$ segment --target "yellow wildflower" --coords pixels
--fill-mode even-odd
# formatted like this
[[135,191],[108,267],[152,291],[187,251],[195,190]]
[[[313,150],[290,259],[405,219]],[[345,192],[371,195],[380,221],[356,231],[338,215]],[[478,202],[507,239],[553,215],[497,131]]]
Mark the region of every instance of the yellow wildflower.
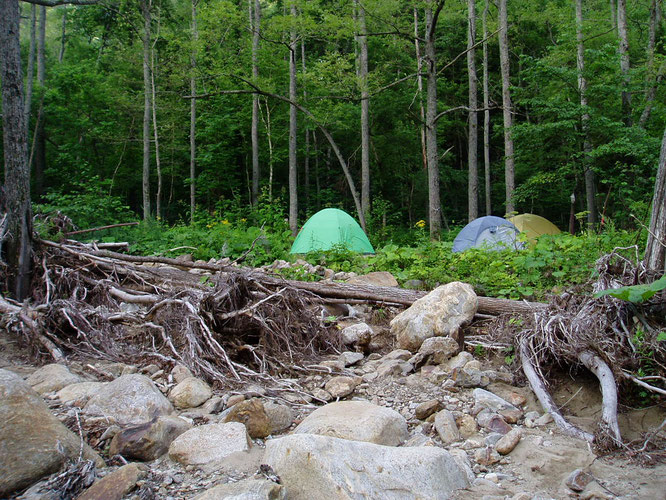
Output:
[[229,223],[230,222],[226,219],[225,218],[222,222],[223,225],[228,225]]
[[426,224],[427,223],[423,220],[420,220],[415,223],[415,227],[422,228],[424,228]]

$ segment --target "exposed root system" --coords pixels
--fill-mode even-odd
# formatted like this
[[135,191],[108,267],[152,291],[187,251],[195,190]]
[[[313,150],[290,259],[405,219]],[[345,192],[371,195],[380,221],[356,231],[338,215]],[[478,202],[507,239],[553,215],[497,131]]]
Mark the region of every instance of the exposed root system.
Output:
[[[658,340],[659,331],[664,331],[666,301],[663,291],[639,306],[607,295],[597,298],[588,293],[566,293],[554,299],[546,309],[536,310],[519,321],[502,317],[491,330],[497,342],[512,342],[520,356],[523,370],[531,386],[545,410],[552,414],[558,426],[568,434],[594,443],[599,447],[609,449],[623,446],[617,416],[620,389],[630,389],[625,393],[631,393],[637,383],[654,394],[666,394],[663,388],[666,381],[666,343]],[[602,417],[595,435],[589,434],[568,422],[554,403],[547,389],[546,375],[551,367],[562,366],[585,367],[598,378],[603,398]],[[593,292],[624,286],[648,283],[654,280],[654,275],[649,277],[636,255],[634,263],[619,252],[631,249],[620,249],[599,259],[596,264],[598,278],[591,284]],[[631,374],[643,373],[647,366],[654,372],[648,377],[640,377]]]
[[28,307],[0,298],[0,309],[4,326],[20,335],[39,353],[58,361],[66,357],[91,357],[124,362],[149,362],[166,366],[181,363],[210,381],[231,382],[246,379],[270,379],[284,386],[283,380],[316,361],[322,354],[335,351],[339,346],[339,337],[321,324],[313,303],[314,295],[295,290],[285,282],[261,283],[252,272],[236,268],[214,272],[199,268],[196,274],[186,271],[192,264],[163,259],[177,263],[179,267],[156,264],[150,257],[140,262],[131,262],[131,257],[108,253],[71,240],[64,243],[40,242],[33,286],[33,301]]

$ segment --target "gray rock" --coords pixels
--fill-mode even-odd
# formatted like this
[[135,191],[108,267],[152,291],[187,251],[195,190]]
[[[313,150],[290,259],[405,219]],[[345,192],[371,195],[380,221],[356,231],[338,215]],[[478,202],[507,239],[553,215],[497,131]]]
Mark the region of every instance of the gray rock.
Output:
[[184,365],[179,363],[175,365],[171,372],[171,375],[175,383],[178,384],[190,377],[193,377],[193,375],[189,369]]
[[369,343],[373,334],[372,328],[365,323],[359,323],[357,324],[351,325],[343,329],[341,333],[342,341],[344,345],[365,345]]
[[150,422],[127,428],[115,434],[110,445],[109,456],[121,455],[125,458],[147,461],[154,460],[167,453],[172,442],[179,436],[191,428],[192,426],[181,418],[170,416],[155,417]]
[[59,390],[56,395],[61,402],[67,404],[73,404],[74,406],[83,407],[92,396],[107,384],[104,382],[80,382],[78,383],[71,384]]
[[389,287],[397,287],[398,283],[394,276],[390,272],[384,271],[376,271],[360,276],[354,277],[348,280],[349,284],[378,286]]
[[469,483],[466,474],[447,451],[436,447],[393,447],[323,436],[295,434],[267,441],[264,461],[274,469],[289,492],[289,498],[295,500],[311,500],[315,491],[317,498],[328,499],[357,498],[397,500],[417,499],[430,500],[450,498],[455,490],[467,487]]
[[492,432],[496,432],[504,435],[508,433],[512,429],[504,420],[501,416],[488,410],[484,410],[477,415],[477,421],[478,425]]
[[294,418],[293,412],[289,406],[274,403],[269,401],[264,403],[264,410],[270,422],[271,434],[275,434],[287,429],[292,425]]
[[438,400],[430,400],[420,404],[415,408],[415,417],[420,420],[424,420],[434,413],[442,409],[442,403]]
[[418,353],[412,357],[409,361],[417,368],[425,364],[441,364],[448,360],[459,351],[459,345],[457,341],[450,337],[432,337],[425,340],[419,349]]
[[[35,482],[41,478],[59,470],[65,462],[78,459],[81,444],[80,437],[70,431],[51,413],[41,397],[25,382],[17,375],[7,370],[0,369],[0,472],[0,497],[4,497]],[[83,446],[84,458],[94,460],[99,468],[104,466],[103,460],[87,445]]]
[[59,364],[48,364],[38,369],[25,380],[37,393],[42,394],[57,391],[69,385],[81,382],[83,381],[79,376],[72,374],[66,366]]
[[467,363],[461,370],[454,370],[453,375],[456,386],[467,388],[474,387],[486,387],[491,381],[479,370],[469,365],[472,363]]
[[443,443],[446,445],[459,441],[462,439],[453,414],[447,410],[441,410],[435,415],[434,426]]
[[344,376],[337,376],[330,379],[326,384],[324,388],[330,394],[332,398],[341,398],[349,395],[353,393],[359,382],[356,378]]
[[175,407],[180,409],[195,408],[201,405],[211,397],[213,393],[209,385],[204,381],[195,377],[187,377],[175,386],[171,391],[169,395],[169,400],[173,403]]
[[343,401],[324,405],[313,412],[300,423],[293,432],[297,434],[314,434],[323,435],[350,440],[361,441],[390,446],[397,446],[403,443],[408,437],[407,423],[404,417],[392,409],[375,405],[366,401]]
[[462,351],[452,358],[443,364],[443,368],[449,372],[453,372],[454,370],[463,368],[466,364],[474,359],[471,353],[464,351]]
[[471,285],[458,282],[454,282],[441,286],[414,302],[412,306],[395,317],[390,324],[391,332],[394,336],[399,347],[414,352],[418,350],[426,339],[435,336],[447,336],[457,338],[460,327],[470,322],[477,310],[478,301]]
[[475,403],[485,408],[498,412],[505,410],[514,410],[520,413],[520,410],[510,403],[493,393],[477,387],[473,392]]
[[104,386],[94,395],[90,399],[83,409],[89,415],[112,417],[116,421],[123,424],[138,424],[150,421],[153,417],[171,414],[174,410],[172,404],[162,394],[148,377],[136,374],[122,376]]
[[387,360],[382,360],[381,364],[378,367],[376,372],[378,378],[383,378],[393,376],[405,376],[412,371],[414,367],[411,363],[406,362],[396,359],[391,359]]
[[287,498],[286,487],[268,480],[256,479],[245,479],[240,481],[216,486],[192,498],[192,500],[284,500]]
[[364,359],[363,353],[359,352],[354,352],[346,351],[341,353],[339,357],[339,361],[341,361],[344,367],[352,366],[353,365]]
[[220,461],[235,453],[248,451],[252,445],[244,425],[238,422],[202,425],[191,429],[182,434],[172,442],[169,448],[169,457],[174,460],[184,465],[204,465]]
[[495,445],[495,448],[498,453],[502,455],[507,455],[514,449],[521,439],[522,435],[522,431],[518,428],[514,428],[500,439],[499,439]]
[[582,492],[586,487],[590,483],[595,480],[594,476],[586,472],[581,469],[576,469],[567,478],[565,483],[567,487],[576,492]]
[[94,484],[80,494],[76,500],[120,500],[135,487],[137,483],[145,474],[145,466],[136,463],[132,463],[119,468],[102,478],[97,480]]

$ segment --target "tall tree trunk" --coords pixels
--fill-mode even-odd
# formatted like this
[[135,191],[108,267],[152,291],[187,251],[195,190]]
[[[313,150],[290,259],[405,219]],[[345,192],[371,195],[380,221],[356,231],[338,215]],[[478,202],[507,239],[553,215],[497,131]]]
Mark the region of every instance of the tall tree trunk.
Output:
[[583,160],[586,195],[588,227],[592,227],[597,221],[597,213],[595,199],[596,192],[595,181],[595,175],[591,163],[591,159],[589,155],[592,149],[589,138],[589,114],[587,108],[588,104],[586,95],[587,83],[585,76],[583,25],[582,4],[582,0],[576,0],[575,10],[576,20],[577,46],[577,58],[578,88],[580,100],[581,112],[581,125],[583,133]]
[[162,188],[163,182],[160,158],[158,129],[156,111],[157,106],[156,97],[156,93],[155,76],[156,72],[155,53],[155,44],[157,41],[158,37],[156,37],[151,49],[151,86],[152,116],[155,150],[155,157],[157,177],[156,206],[156,216],[159,221],[162,217]]
[[[289,126],[289,149],[288,153],[289,161],[289,224],[292,236],[296,236],[298,232],[298,203],[297,180],[297,109],[293,104],[290,105]],[[295,28],[292,28],[290,32],[289,59],[289,97],[290,101],[295,102],[297,97],[296,78],[296,60],[297,36]],[[296,6],[292,3],[291,8],[291,16],[295,22],[297,14]]]
[[422,66],[422,60],[420,48],[420,42],[418,20],[418,11],[416,6],[413,10],[414,20],[414,38],[417,66],[417,84],[419,104],[419,111],[420,121],[419,128],[420,132],[421,150],[423,169],[427,171],[426,131],[425,122],[425,112],[423,104],[423,89]]
[[617,30],[617,9],[616,0],[610,0],[610,14],[611,26],[613,30]]
[[[259,157],[259,141],[258,132],[259,110],[259,95],[254,93],[252,103],[252,115],[251,134],[252,156],[252,177],[251,200],[252,206],[256,207],[258,203],[260,170]],[[250,19],[250,23],[253,34],[252,51],[252,75],[255,82],[257,81],[259,75],[258,66],[258,56],[260,37],[261,8],[259,0],[249,0]]]
[[368,220],[370,209],[370,146],[369,115],[369,93],[367,81],[368,69],[368,55],[367,36],[365,16],[365,10],[359,0],[355,0],[357,11],[359,30],[357,37],[357,41],[359,48],[358,65],[359,75],[359,83],[361,87],[361,195],[361,205],[364,217]]
[[666,130],[665,128],[662,143],[652,203],[652,211],[644,261],[647,268],[656,272],[666,272]]
[[[306,214],[310,205],[310,130],[304,126],[304,144],[305,148],[304,161],[304,181],[305,203]],[[302,73],[304,76],[306,73],[306,55],[304,38],[301,41],[301,51]],[[303,96],[304,102],[307,102],[307,91],[304,85],[303,92]]]
[[468,30],[467,59],[469,90],[469,96],[468,103],[469,107],[468,120],[468,219],[470,222],[478,217],[478,125],[477,110],[478,106],[477,101],[477,78],[474,46],[476,43],[476,13],[475,0],[468,0]]
[[151,89],[150,66],[151,26],[150,0],[141,0],[141,8],[144,21],[143,46],[143,64],[144,98],[143,137],[143,160],[142,183],[143,207],[143,218],[146,222],[150,217],[151,212],[150,193],[150,130],[151,108]]
[[46,20],[46,7],[40,5],[39,10],[39,26],[37,50],[37,79],[39,87],[40,105],[36,126],[35,134],[34,177],[35,191],[38,196],[42,194],[43,190],[43,178],[46,167],[46,160],[45,121],[45,113],[43,104],[45,95],[45,42]]
[[23,97],[23,76],[21,68],[20,45],[20,12],[18,0],[0,0],[0,78],[2,82],[2,110],[4,169],[5,179],[3,191],[0,197],[2,208],[6,213],[6,218],[0,238],[0,255],[7,264],[8,292],[16,299],[22,302],[29,294],[31,268],[32,220],[30,197],[30,170],[27,160],[27,138]]
[[622,74],[622,110],[623,120],[626,126],[632,126],[631,94],[629,88],[630,79],[629,76],[630,65],[626,8],[626,0],[617,0],[617,19],[619,42],[620,66]]
[[272,188],[273,184],[273,148],[272,137],[271,124],[270,109],[268,104],[268,100],[266,97],[265,101],[266,111],[266,117],[264,121],[266,129],[267,140],[269,149],[269,171],[268,192],[268,196],[269,202],[273,202],[273,192]]
[[484,151],[484,166],[485,188],[485,201],[486,215],[491,215],[491,189],[490,166],[490,125],[489,94],[488,55],[488,47],[487,40],[488,36],[487,25],[487,16],[489,8],[489,0],[485,0],[482,23],[483,23],[483,93],[484,119],[484,137],[483,141]]
[[515,185],[514,146],[512,136],[512,104],[510,90],[510,69],[508,35],[507,0],[499,0],[499,43],[502,84],[503,115],[504,123],[505,165],[505,173],[506,213],[514,212],[515,208],[513,198]]
[[58,57],[58,63],[62,63],[64,56],[66,45],[66,37],[67,15],[67,7],[63,5],[62,10],[62,15],[61,38],[61,42],[60,49]]
[[[196,207],[196,99],[192,98],[190,104],[190,223],[193,223]],[[196,57],[197,49],[196,45],[198,40],[197,15],[197,8],[198,0],[191,0],[191,17],[192,39],[192,46],[190,60],[191,71],[190,78],[190,91],[192,96],[196,95],[196,73],[197,61]]]
[[30,121],[34,78],[34,68],[36,39],[36,6],[31,3],[30,28],[30,37],[28,61],[26,80],[25,107],[25,115],[26,137],[27,139],[29,136]]
[[429,225],[429,231],[431,239],[438,239],[441,231],[441,208],[439,188],[439,175],[437,141],[437,125],[436,121],[437,109],[437,75],[435,41],[436,15],[438,11],[433,12],[433,5],[439,4],[434,0],[427,0],[425,13],[426,27],[426,36],[425,51],[427,78],[426,128],[426,141],[428,168],[428,190],[429,196],[428,203]]
[[649,118],[653,106],[656,93],[657,83],[657,76],[655,73],[654,60],[656,40],[656,33],[661,10],[661,0],[652,0],[648,41],[646,52],[647,54],[646,70],[647,74],[647,88],[645,102],[645,107],[639,120],[639,126],[644,128]]

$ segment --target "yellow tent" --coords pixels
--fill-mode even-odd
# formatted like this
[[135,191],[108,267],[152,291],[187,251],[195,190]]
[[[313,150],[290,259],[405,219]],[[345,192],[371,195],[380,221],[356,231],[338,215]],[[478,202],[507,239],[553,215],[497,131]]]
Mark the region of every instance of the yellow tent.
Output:
[[555,225],[543,217],[534,214],[525,213],[507,219],[514,224],[520,232],[524,232],[529,240],[532,241],[536,240],[540,236],[546,234],[554,235],[561,232]]

